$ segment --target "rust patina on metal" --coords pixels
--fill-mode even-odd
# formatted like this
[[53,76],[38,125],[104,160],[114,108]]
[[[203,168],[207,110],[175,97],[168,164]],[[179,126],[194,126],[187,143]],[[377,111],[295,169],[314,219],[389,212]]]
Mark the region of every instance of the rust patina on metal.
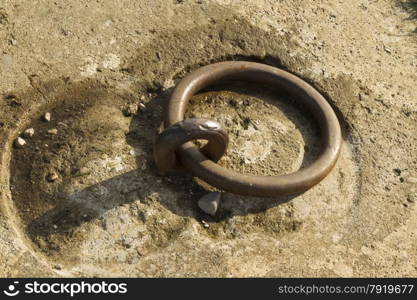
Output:
[[[164,125],[166,129],[158,136],[155,144],[154,155],[158,168],[163,175],[183,168],[216,188],[237,194],[266,197],[272,197],[299,193],[307,190],[321,181],[333,168],[339,155],[342,140],[340,126],[336,115],[331,107],[321,94],[310,85],[296,76],[280,69],[267,65],[252,62],[238,61],[230,61],[212,64],[196,70],[182,79],[176,87],[166,107]],[[222,167],[215,162],[225,153],[228,142],[227,134],[217,122],[201,119],[191,119],[184,121],[184,115],[187,104],[191,97],[202,89],[217,82],[226,80],[239,80],[265,84],[278,89],[292,96],[311,112],[320,127],[322,142],[322,149],[316,160],[312,164],[293,173],[277,176],[253,176],[241,174]],[[198,139],[208,139],[207,145],[200,150],[192,141]]]
[[159,175],[170,175],[183,173],[184,169],[177,159],[175,151],[176,151],[178,147],[187,142],[199,139],[207,140],[207,144],[199,150],[212,161],[217,162],[226,152],[229,140],[227,132],[223,130],[220,124],[214,121],[200,118],[193,118],[178,122],[162,131],[154,143],[154,153],[155,159],[158,169]]

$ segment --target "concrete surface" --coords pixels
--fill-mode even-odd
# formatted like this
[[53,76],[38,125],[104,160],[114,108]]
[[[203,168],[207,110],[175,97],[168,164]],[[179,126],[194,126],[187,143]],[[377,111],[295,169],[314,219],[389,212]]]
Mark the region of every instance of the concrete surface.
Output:
[[[0,276],[20,276],[199,276],[238,277],[261,276],[417,276],[417,90],[416,21],[400,3],[392,0],[319,1],[285,0],[82,1],[20,1],[2,0],[0,4],[0,197]],[[198,210],[197,200],[212,187],[190,177],[157,177],[152,157],[152,143],[160,125],[162,106],[175,85],[186,73],[208,63],[230,59],[259,61],[286,69],[310,82],[328,99],[337,112],[343,128],[344,140],[342,154],[335,169],[318,185],[302,195],[272,199],[249,198],[225,193],[217,215],[213,218]],[[307,112],[279,93],[264,87],[228,83],[203,92],[193,98],[187,115],[213,118],[228,129],[231,139],[228,154],[219,163],[244,173],[273,175],[294,171],[313,160],[320,146],[317,128]],[[20,149],[13,146],[14,140],[29,127],[35,132]],[[50,123],[41,118],[46,112],[52,113]]]

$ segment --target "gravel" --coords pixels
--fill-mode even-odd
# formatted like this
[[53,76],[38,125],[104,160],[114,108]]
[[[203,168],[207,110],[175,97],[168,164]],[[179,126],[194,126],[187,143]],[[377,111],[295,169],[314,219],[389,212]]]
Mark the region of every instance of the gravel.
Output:
[[50,112],[46,112],[43,117],[44,121],[49,122],[50,122],[51,118],[51,113]]
[[19,137],[15,140],[15,143],[14,143],[17,148],[21,148],[26,145],[26,141],[23,138]]
[[55,128],[48,130],[48,134],[55,135],[58,133],[58,130]]
[[46,176],[47,181],[52,182],[56,181],[58,178],[58,174],[54,172],[50,172],[47,176],[47,178]]
[[28,138],[30,138],[34,136],[35,130],[33,128],[29,128],[27,129],[23,132],[23,135]]
[[214,216],[216,213],[218,209],[221,198],[221,193],[219,192],[212,192],[205,195],[198,201],[198,205],[202,211],[203,211],[208,214]]

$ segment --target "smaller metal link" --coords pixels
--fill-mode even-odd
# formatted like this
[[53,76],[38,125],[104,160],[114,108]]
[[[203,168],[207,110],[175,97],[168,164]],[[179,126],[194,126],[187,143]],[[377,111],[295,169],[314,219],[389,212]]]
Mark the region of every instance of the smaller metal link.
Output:
[[175,150],[186,142],[202,139],[207,140],[207,144],[201,148],[202,153],[216,163],[226,152],[229,140],[228,136],[225,130],[223,130],[220,124],[214,121],[200,118],[191,118],[177,123],[168,127],[158,135],[154,145],[154,157],[160,175],[166,175],[184,172],[184,169],[179,162],[175,153]]

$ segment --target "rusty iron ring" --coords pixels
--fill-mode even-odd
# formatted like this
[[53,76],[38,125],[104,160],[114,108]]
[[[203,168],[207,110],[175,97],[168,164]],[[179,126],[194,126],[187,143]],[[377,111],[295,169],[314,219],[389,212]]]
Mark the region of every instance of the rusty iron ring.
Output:
[[193,141],[199,139],[207,140],[207,144],[203,146],[200,150],[203,154],[216,163],[226,152],[229,141],[227,132],[222,128],[220,124],[214,121],[201,118],[192,118],[181,121],[167,128],[159,134],[154,144],[154,158],[160,175],[169,175],[180,174],[184,172],[184,168],[179,162],[175,152],[179,146],[189,141]]
[[277,88],[290,95],[304,107],[310,111],[320,127],[322,143],[322,151],[312,164],[293,173],[277,176],[253,176],[241,174],[224,168],[214,162],[204,155],[193,142],[187,142],[178,147],[176,152],[183,167],[197,177],[219,189],[237,194],[266,197],[272,197],[299,193],[307,190],[322,180],[333,168],[339,155],[342,140],[340,126],[336,115],[330,105],[321,94],[310,85],[298,77],[280,69],[270,66],[253,62],[237,61],[231,61],[212,64],[198,69],[182,79],[176,87],[167,105],[166,110],[164,124],[167,128],[183,120],[187,105],[191,97],[202,89],[216,82],[227,80],[241,80],[264,84]]

